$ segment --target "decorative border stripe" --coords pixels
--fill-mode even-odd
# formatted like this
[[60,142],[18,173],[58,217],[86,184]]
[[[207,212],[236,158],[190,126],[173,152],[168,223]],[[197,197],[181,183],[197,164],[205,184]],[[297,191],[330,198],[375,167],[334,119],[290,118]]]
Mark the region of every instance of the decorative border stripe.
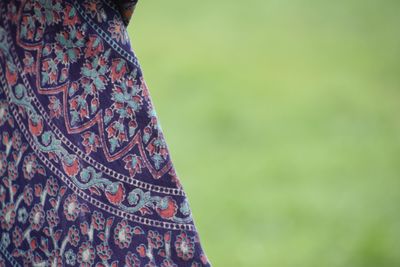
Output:
[[86,13],[84,9],[82,8],[80,4],[76,4],[76,1],[73,1],[73,5],[85,20],[110,46],[122,56],[126,58],[129,61],[140,69],[140,65],[136,56],[132,50],[133,56],[130,54],[124,49],[116,42],[102,29],[95,23],[92,20]]
[[[5,256],[6,260],[8,260],[9,264],[10,262],[12,266],[18,267],[22,266],[14,259],[16,258],[12,256],[2,244],[0,244],[0,252]],[[7,264],[6,266],[8,266]]]
[[153,227],[158,227],[166,229],[196,231],[196,230],[193,224],[184,224],[165,222],[152,219],[146,218],[129,213],[118,209],[108,205],[90,196],[80,189],[57,168],[54,165],[44,154],[40,151],[27,130],[20,117],[17,110],[15,108],[15,104],[11,102],[9,89],[7,82],[5,81],[4,74],[2,68],[0,68],[0,77],[1,85],[3,86],[6,93],[7,99],[10,104],[10,108],[18,125],[18,126],[32,148],[35,152],[39,159],[55,174],[74,192],[81,198],[94,206],[119,217],[127,219],[134,222]]
[[[36,107],[37,107],[47,123],[57,137],[72,151],[83,160],[94,167],[98,170],[106,174],[115,179],[135,186],[139,188],[158,193],[172,195],[185,196],[185,192],[181,189],[156,185],[138,180],[128,176],[124,175],[113,170],[100,163],[84,153],[80,148],[75,145],[63,135],[56,125],[55,126],[50,118],[49,118],[47,113],[38,99],[36,95],[31,92],[31,90],[27,90],[29,95],[32,99]],[[14,54],[15,62],[20,73],[25,86],[28,88],[32,87],[27,80],[23,72],[20,62],[16,54],[15,48],[13,45],[10,52]],[[13,43],[10,36],[7,34],[7,40],[9,43]],[[5,25],[5,29],[9,32],[9,26],[7,22]]]

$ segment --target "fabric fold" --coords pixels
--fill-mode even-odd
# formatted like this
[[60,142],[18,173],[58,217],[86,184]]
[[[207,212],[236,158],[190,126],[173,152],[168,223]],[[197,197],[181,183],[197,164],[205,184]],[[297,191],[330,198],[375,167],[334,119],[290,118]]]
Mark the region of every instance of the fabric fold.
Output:
[[127,26],[129,23],[131,19],[137,3],[138,3],[138,0],[115,0],[115,3],[119,10],[123,19],[125,25]]
[[118,1],[118,5],[110,0],[2,0],[0,4],[0,266],[88,266],[205,267],[211,266],[202,247],[188,200],[176,171],[148,88],[119,11],[118,6],[128,24],[136,1]]

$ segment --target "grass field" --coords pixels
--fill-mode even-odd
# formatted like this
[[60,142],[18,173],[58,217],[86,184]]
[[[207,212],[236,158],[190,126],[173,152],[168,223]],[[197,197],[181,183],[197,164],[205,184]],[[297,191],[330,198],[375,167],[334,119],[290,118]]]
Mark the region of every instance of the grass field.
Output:
[[400,1],[394,0],[328,0],[170,1],[139,1],[129,31],[133,48],[138,57],[170,149],[173,161],[188,196],[204,248],[213,266],[334,267],[400,267]]

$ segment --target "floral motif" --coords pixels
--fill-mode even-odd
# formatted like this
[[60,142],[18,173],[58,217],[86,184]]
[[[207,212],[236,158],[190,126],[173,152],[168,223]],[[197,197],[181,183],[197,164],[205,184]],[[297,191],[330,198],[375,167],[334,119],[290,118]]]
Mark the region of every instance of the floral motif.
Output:
[[[152,129],[151,133],[147,138],[148,132],[143,136],[151,161],[154,166],[148,166],[153,177],[157,179],[167,172],[171,166],[166,149],[161,148],[153,149],[154,144],[147,141],[152,136],[159,138],[161,134],[155,116],[153,107],[139,67],[133,54],[125,58],[115,54],[115,45],[127,44],[129,39],[127,32],[120,15],[114,16],[101,26],[111,35],[111,41],[95,31],[89,30],[88,25],[92,23],[88,17],[81,18],[84,11],[80,6],[73,3],[63,3],[53,0],[57,3],[53,9],[49,8],[46,12],[62,18],[57,25],[63,25],[54,32],[45,30],[52,26],[41,19],[29,21],[29,17],[36,17],[28,1],[23,9],[23,16],[27,21],[21,29],[24,33],[18,36],[22,44],[26,44],[26,49],[40,52],[33,62],[40,61],[35,65],[40,66],[40,73],[39,94],[46,94],[49,100],[48,106],[50,118],[63,118],[68,132],[80,133],[85,132],[85,152],[89,154],[101,147],[108,161],[120,160],[134,145],[142,145],[137,138],[133,138],[140,128],[147,125]],[[93,18],[103,13],[105,6],[103,1],[91,1],[87,0],[82,3],[88,16]],[[38,137],[41,133],[43,120],[33,119],[30,125]],[[132,11],[132,2],[126,1],[119,1],[122,8],[123,18]],[[137,120],[137,113],[144,108],[142,126]],[[45,39],[44,45],[33,46],[31,42],[33,38],[38,41]],[[88,125],[98,124],[100,133],[90,129],[88,134]],[[106,91],[111,96],[111,100],[98,98]],[[33,53],[27,51],[27,63],[31,62]],[[10,80],[16,75],[10,67]],[[55,97],[61,90],[63,94],[62,98]],[[142,148],[141,158],[147,156]],[[32,30],[32,34],[27,34],[28,30]],[[43,14],[44,9],[37,13]],[[145,160],[146,165],[151,163]],[[127,171],[132,172],[132,168]]]
[[80,22],[76,9],[70,4],[67,3],[64,10],[63,18],[63,25],[69,26],[72,27]]
[[35,12],[38,12],[35,14],[40,14],[37,18],[42,24],[47,23],[45,24],[51,25],[57,23],[61,20],[61,16],[60,13],[62,12],[62,8],[61,4],[57,1],[51,0],[36,0],[38,1],[33,2],[33,7]]
[[25,204],[29,206],[31,203],[33,199],[33,190],[30,186],[26,186],[24,189],[23,194],[23,199],[25,203]]
[[47,193],[51,196],[55,196],[57,195],[59,186],[57,180],[52,176],[47,180],[46,185]]
[[7,156],[5,152],[1,151],[0,152],[0,176],[4,175],[7,169]]
[[168,219],[172,218],[176,215],[177,211],[177,207],[176,202],[173,198],[168,196],[162,199],[161,200],[158,204],[156,209],[162,218]]
[[4,247],[8,247],[11,241],[10,240],[10,236],[8,232],[4,232],[1,237],[1,241],[0,241],[2,246]]
[[19,150],[23,148],[21,146],[22,144],[21,138],[22,140],[21,133],[18,131],[14,131],[12,135],[12,145],[15,150]]
[[65,252],[66,265],[67,264],[73,266],[75,266],[76,262],[76,254],[72,251],[74,250],[70,249]]
[[107,0],[30,0],[26,1],[12,1],[0,7],[0,201],[0,266],[134,266],[209,266],[198,239],[184,194],[170,160],[168,150],[137,59],[131,50],[124,22],[136,0],[111,1]]
[[77,246],[80,239],[79,231],[75,225],[74,225],[70,227],[68,233],[68,237],[70,244],[76,247]]
[[105,75],[106,75],[108,71],[107,64],[107,60],[109,56],[109,50],[103,54],[99,54],[91,58],[91,60],[88,59],[83,65],[83,68],[81,69],[81,73],[83,76],[82,81],[83,89],[86,94],[92,94],[104,90],[108,80]]
[[[107,62],[109,56],[110,50],[106,51],[108,52],[98,54],[98,55],[87,59],[83,65],[80,72],[82,76],[80,83],[83,90],[83,94],[77,94],[69,100],[71,120],[71,125],[74,126],[91,116],[89,115],[97,112],[99,105],[98,93],[104,90],[108,80],[106,75],[108,71]],[[69,89],[69,95],[74,95],[78,89],[78,83],[74,82]],[[87,100],[90,95],[91,99],[90,111]]]
[[85,56],[88,57],[93,57],[104,51],[104,46],[102,41],[98,36],[94,35],[90,35],[88,40],[85,46]]
[[177,236],[175,243],[176,250],[178,257],[179,257],[186,261],[191,259],[194,255],[194,243],[192,239],[188,236],[186,232],[182,232],[181,234]]
[[107,15],[103,7],[103,2],[100,0],[89,0],[84,3],[85,8],[87,9],[91,17],[97,19],[97,21],[101,22],[106,20],[107,19]]
[[26,156],[25,156],[23,164],[23,173],[25,178],[29,180],[31,180],[34,176],[37,171],[39,164],[38,164],[36,155],[31,153]]
[[163,246],[163,238],[158,232],[150,230],[148,234],[148,240],[149,246],[150,244],[152,248],[159,248]]
[[106,261],[110,259],[111,257],[112,251],[109,246],[105,243],[99,244],[101,245],[96,246],[96,250],[99,257],[102,261]]
[[130,154],[123,158],[125,164],[124,168],[128,170],[131,177],[135,176],[136,173],[141,173],[141,170],[143,166],[143,162],[140,156]]
[[130,244],[132,239],[133,231],[132,226],[131,228],[126,220],[122,220],[121,222],[117,224],[117,226],[114,231],[114,239],[116,244],[121,248],[125,248],[129,247]]
[[156,168],[158,169],[160,168],[162,163],[167,159],[168,153],[168,149],[164,139],[162,137],[158,137],[151,140],[146,148],[155,164]]
[[51,209],[46,212],[48,225],[51,227],[55,227],[60,221],[60,220],[57,213],[54,209]]
[[88,267],[92,265],[94,261],[95,253],[95,251],[92,245],[88,242],[84,242],[79,248],[78,257],[77,255],[77,260],[80,264],[81,267]]
[[80,169],[80,165],[78,157],[74,155],[67,155],[69,154],[65,155],[64,156],[61,160],[62,165],[63,169],[66,173],[68,175],[72,177],[76,176],[79,173]]
[[16,247],[20,247],[22,243],[22,231],[20,227],[16,226],[13,232],[13,242]]
[[110,20],[110,25],[108,30],[111,32],[112,36],[112,38],[114,38],[119,41],[120,41],[124,44],[128,41],[129,37],[127,34],[127,31],[125,30],[125,26],[123,23],[123,21],[116,17],[114,17],[113,20]]
[[30,250],[29,250],[22,256],[23,258],[23,264],[24,266],[28,266],[31,265],[32,261],[33,263],[33,252]]
[[97,230],[103,230],[104,228],[105,220],[102,213],[98,212],[99,211],[94,211],[92,217],[92,221],[93,227]]
[[[33,9],[34,14],[36,14],[34,17],[26,15],[22,17],[21,32],[21,36],[26,38],[32,40],[38,41],[43,36],[44,30],[46,25],[53,25],[60,22],[61,18],[62,6],[58,1],[50,0],[37,0],[24,6],[27,9]],[[36,26],[38,22],[39,26]]]
[[97,152],[97,148],[100,148],[101,146],[100,140],[99,136],[92,132],[88,131],[87,131],[81,135],[83,139],[83,141],[82,143],[85,148],[85,150],[86,154],[90,154],[92,152]]
[[50,113],[50,117],[53,118],[60,118],[62,115],[62,105],[60,100],[54,96],[49,96],[49,102],[48,106]]
[[28,215],[27,210],[23,207],[18,210],[18,216],[17,218],[18,222],[22,223],[23,224],[27,221],[28,217]]
[[105,194],[107,198],[112,204],[117,205],[121,204],[121,203],[125,198],[125,189],[124,185],[120,182],[115,182],[108,185],[107,186],[105,190]]
[[113,58],[110,72],[111,80],[113,83],[122,79],[127,72],[127,68],[126,61],[122,59],[118,58],[119,59],[114,59]]
[[80,206],[78,202],[77,197],[75,194],[70,194],[66,199],[63,206],[64,208],[64,213],[65,215],[67,220],[71,221],[75,221],[78,216],[80,212]]
[[127,267],[139,267],[140,265],[140,260],[137,255],[131,252],[127,252],[129,253],[125,256],[125,263]]
[[16,165],[14,161],[9,161],[8,164],[8,175],[11,180],[16,180],[16,179],[18,175],[18,171]]
[[7,231],[10,230],[13,225],[14,225],[16,213],[15,210],[15,205],[12,203],[8,203],[10,204],[6,204],[2,210],[0,216],[1,228]]
[[62,265],[62,259],[59,250],[53,250],[51,253],[51,254],[48,259],[48,266],[61,267]]
[[81,49],[84,45],[84,31],[86,30],[85,23],[81,29],[73,27],[72,26],[70,30],[61,32],[56,34],[55,39],[57,43],[54,45],[55,61],[57,63],[61,63],[67,65],[76,62],[81,55]]
[[40,230],[44,222],[45,213],[44,212],[43,205],[41,204],[35,204],[30,214],[29,221],[32,227],[32,229],[37,230],[37,231]]
[[34,59],[31,53],[26,51],[25,52],[25,56],[23,60],[24,66],[24,71],[28,74],[34,74]]

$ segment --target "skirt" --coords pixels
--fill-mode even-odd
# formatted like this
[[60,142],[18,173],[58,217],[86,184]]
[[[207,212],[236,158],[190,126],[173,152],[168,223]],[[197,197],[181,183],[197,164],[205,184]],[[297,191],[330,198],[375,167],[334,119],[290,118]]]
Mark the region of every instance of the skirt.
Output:
[[2,0],[0,4],[0,233],[0,266],[205,266],[211,266],[202,248],[186,195],[172,163],[167,145],[137,58],[131,46],[126,27],[132,14],[136,1],[86,0]]

